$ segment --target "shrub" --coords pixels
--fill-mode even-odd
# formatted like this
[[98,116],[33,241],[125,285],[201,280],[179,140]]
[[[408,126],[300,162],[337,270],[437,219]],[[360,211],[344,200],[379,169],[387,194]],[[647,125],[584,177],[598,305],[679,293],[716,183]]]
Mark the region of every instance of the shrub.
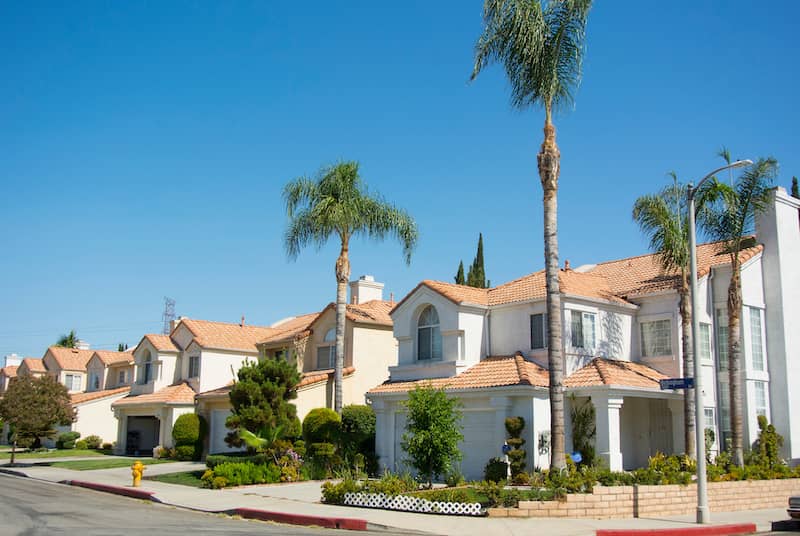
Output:
[[91,435],[84,438],[87,445],[87,448],[92,449],[99,449],[102,444],[102,438],[96,435]]
[[159,447],[155,456],[160,459],[169,459],[175,457],[175,453],[174,449],[171,449],[163,447]]
[[485,481],[498,483],[499,482],[503,482],[507,479],[508,467],[505,461],[496,457],[489,460],[484,469],[484,477]]
[[410,496],[421,498],[434,502],[438,501],[440,502],[471,503],[476,502],[472,494],[467,489],[463,488],[451,488],[441,489],[423,490],[418,492],[410,493]]
[[506,443],[512,448],[508,454],[512,477],[516,477],[524,472],[526,468],[526,460],[527,452],[522,448],[526,441],[520,436],[525,426],[525,421],[522,416],[505,418],[505,426],[507,431],[510,436]]
[[193,445],[180,445],[174,448],[174,459],[181,461],[190,461],[194,460],[197,455],[197,448]]
[[362,405],[349,405],[342,408],[341,423],[341,443],[345,456],[349,461],[357,453],[368,455],[374,454],[375,448],[376,418],[374,411],[370,406]]
[[270,457],[265,454],[248,455],[245,451],[241,453],[219,454],[206,456],[206,466],[211,469],[223,463],[241,463],[248,462],[256,464],[267,464],[272,461]]
[[102,450],[113,450],[114,447],[112,443],[109,443],[107,442],[102,444]]
[[217,465],[213,470],[210,469],[205,472],[202,479],[206,487],[218,487],[215,483],[219,484],[223,481],[218,479],[224,479],[224,486],[219,487],[272,483],[279,482],[281,477],[281,469],[274,464],[264,465],[259,465],[248,462],[228,462]]
[[77,439],[80,438],[81,433],[77,432],[72,431],[61,433],[58,437],[56,441],[56,449],[75,449]]
[[303,421],[302,427],[304,440],[308,443],[327,443],[334,444],[338,442],[340,435],[342,423],[339,415],[331,409],[327,408],[315,408],[310,411]]
[[75,444],[75,448],[82,450],[84,450],[88,449],[87,441],[85,440],[78,440]]
[[330,504],[343,504],[344,500],[345,494],[361,491],[360,485],[353,479],[348,477],[337,483],[331,482],[325,482],[322,486],[322,502]]
[[195,445],[200,438],[200,419],[195,413],[188,413],[179,416],[173,425],[172,436],[176,446]]
[[445,476],[445,484],[449,487],[456,487],[461,486],[465,484],[465,479],[463,475],[460,470],[453,470]]

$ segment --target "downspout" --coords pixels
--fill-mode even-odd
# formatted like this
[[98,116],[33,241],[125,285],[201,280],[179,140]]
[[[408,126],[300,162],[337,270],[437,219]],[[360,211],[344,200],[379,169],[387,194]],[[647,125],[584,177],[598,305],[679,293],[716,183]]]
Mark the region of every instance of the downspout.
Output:
[[486,330],[486,357],[492,356],[491,351],[491,309],[487,309],[487,312],[485,317],[486,321],[485,320]]

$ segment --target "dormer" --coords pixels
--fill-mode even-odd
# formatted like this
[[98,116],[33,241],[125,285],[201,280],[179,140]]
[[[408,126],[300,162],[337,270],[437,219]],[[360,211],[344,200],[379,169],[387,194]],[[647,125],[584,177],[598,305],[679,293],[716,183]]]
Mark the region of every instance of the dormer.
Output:
[[133,352],[134,368],[133,376],[134,380],[131,393],[133,395],[152,393],[172,384],[174,377],[180,350],[168,335],[149,334],[144,336]]

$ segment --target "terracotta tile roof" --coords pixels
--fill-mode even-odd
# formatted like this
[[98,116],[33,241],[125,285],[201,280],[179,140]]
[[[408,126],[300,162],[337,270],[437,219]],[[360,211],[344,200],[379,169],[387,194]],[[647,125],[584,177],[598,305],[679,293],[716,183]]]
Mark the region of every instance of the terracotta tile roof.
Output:
[[131,352],[102,351],[98,350],[92,354],[96,355],[102,363],[106,366],[123,363],[133,363],[134,359]]
[[16,377],[17,373],[18,366],[14,365],[9,365],[0,369],[0,373],[4,374],[7,378],[12,378]]
[[275,331],[262,339],[258,344],[270,344],[282,342],[290,342],[299,337],[301,338],[309,333],[309,327],[320,314],[320,312],[315,312],[287,319],[270,326]]
[[125,393],[131,390],[130,385],[118,388],[98,391],[78,393],[71,395],[71,401],[73,405],[81,404],[92,401]]
[[193,333],[196,342],[202,347],[207,348],[242,351],[256,353],[258,352],[256,344],[275,332],[273,328],[252,325],[209,321],[184,318],[180,321]]
[[26,369],[30,372],[47,372],[47,368],[45,366],[41,358],[35,358],[29,357],[23,359],[21,367],[24,365]]
[[179,349],[168,335],[158,334],[147,334],[142,338],[149,341],[154,348],[158,351],[171,352],[179,352]]
[[610,386],[641,387],[659,389],[659,380],[668,378],[665,375],[643,364],[625,361],[600,358],[595,358],[588,364],[574,372],[564,380],[564,387],[600,386],[605,385]]
[[519,385],[526,385],[544,387],[549,386],[549,376],[547,371],[535,363],[525,360],[520,354],[513,356],[503,356],[489,357],[460,374],[454,377],[395,382],[387,382],[370,390],[369,393],[383,393],[406,392],[418,386],[431,385],[436,388],[443,388],[447,390],[460,390]]
[[167,404],[184,405],[193,404],[196,393],[186,382],[181,382],[164,388],[153,393],[125,397],[113,403],[113,407],[141,405]]
[[[545,271],[541,270],[510,282],[500,285],[489,290],[489,305],[497,305],[537,299],[544,299],[546,295]],[[593,298],[597,298],[620,303],[626,302],[614,294],[607,279],[598,275],[581,273],[571,270],[559,270],[559,285],[561,293]]]
[[[647,254],[598,264],[587,269],[586,273],[605,277],[614,293],[620,296],[624,296],[649,293],[677,289],[679,284],[679,271],[664,272],[656,254]],[[730,264],[730,255],[724,248],[723,244],[718,242],[699,244],[697,254],[698,277],[702,277],[710,271],[711,267]],[[744,243],[749,246],[741,251],[739,257],[742,264],[764,250],[763,246],[755,243],[755,239],[751,236],[749,242]]]
[[86,371],[86,366],[89,360],[95,352],[92,350],[85,350],[73,348],[68,348],[53,346],[47,349],[62,370],[79,371]]
[[[334,369],[327,369],[325,370],[320,370],[303,373],[303,376],[297,387],[299,388],[330,380],[333,381]],[[342,371],[344,377],[351,376],[355,371],[355,367],[344,367]]]
[[195,395],[195,399],[198,399],[228,397],[232,387],[233,381],[222,387],[215,389],[207,391],[202,392]]
[[346,304],[346,317],[353,322],[373,324],[388,326],[393,326],[393,322],[389,314],[395,303],[381,300],[372,300],[358,304]]

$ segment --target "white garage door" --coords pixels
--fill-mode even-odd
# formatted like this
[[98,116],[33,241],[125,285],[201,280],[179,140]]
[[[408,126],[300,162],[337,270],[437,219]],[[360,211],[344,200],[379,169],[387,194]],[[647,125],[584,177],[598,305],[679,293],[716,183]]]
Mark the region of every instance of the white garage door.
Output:
[[229,430],[225,426],[226,418],[231,414],[230,410],[224,409],[220,410],[212,410],[211,416],[209,443],[209,452],[213,454],[237,451],[241,449],[232,448],[228,446],[224,439]]

